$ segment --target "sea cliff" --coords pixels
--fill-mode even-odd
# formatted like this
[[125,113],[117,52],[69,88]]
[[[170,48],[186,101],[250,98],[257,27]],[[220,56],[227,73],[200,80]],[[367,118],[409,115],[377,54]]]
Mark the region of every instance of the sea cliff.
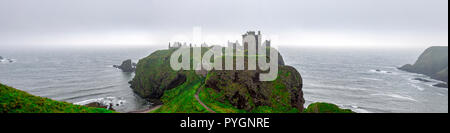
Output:
[[0,85],[0,113],[113,113],[114,111],[109,110],[102,108],[88,107],[60,101],[56,101],[51,99],[32,95],[26,92],[1,84]]
[[[279,54],[278,61],[278,75],[276,79],[272,81],[258,81],[258,75],[264,71],[256,70],[212,70],[205,72],[201,72],[193,70],[173,70],[170,66],[170,56],[178,49],[174,48],[159,50],[140,60],[137,64],[135,77],[130,81],[131,87],[137,94],[156,104],[163,104],[160,108],[151,112],[168,113],[193,113],[197,112],[214,113],[245,113],[249,112],[254,113],[299,113],[304,112],[304,100],[302,91],[303,83],[300,73],[294,68],[285,64],[281,54]],[[211,48],[202,48],[202,56],[205,52]],[[190,66],[196,66],[194,63]],[[247,59],[244,63],[247,64]]]
[[414,64],[407,64],[399,68],[399,69],[410,72],[422,74],[429,76],[434,79],[443,81],[448,83],[448,47],[446,46],[435,46],[427,48],[423,53],[422,53]]

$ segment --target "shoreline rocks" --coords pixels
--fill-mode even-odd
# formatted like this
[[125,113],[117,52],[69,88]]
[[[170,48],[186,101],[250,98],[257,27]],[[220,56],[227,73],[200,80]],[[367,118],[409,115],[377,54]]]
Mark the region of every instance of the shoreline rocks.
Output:
[[[446,83],[438,83],[433,85],[431,85],[435,87],[448,88],[448,84]],[[415,80],[428,83],[430,82],[434,82],[426,79],[420,78],[415,78],[412,80]]]
[[111,102],[110,105],[105,105],[98,102],[93,102],[89,103],[83,106],[91,107],[100,108],[102,108],[110,110],[115,111],[112,107],[113,106]]
[[[176,87],[186,82],[194,82],[189,79],[194,75],[204,78],[205,81],[201,81],[205,86],[215,92],[219,93],[223,91],[223,96],[218,99],[214,99],[220,102],[224,102],[229,101],[231,105],[239,109],[250,111],[267,107],[292,109],[296,109],[301,112],[303,111],[305,102],[302,89],[303,85],[300,73],[294,68],[290,66],[284,65],[284,61],[280,54],[278,58],[279,70],[279,76],[278,80],[265,82],[259,81],[259,74],[263,72],[259,70],[240,70],[228,71],[214,70],[208,71],[180,70],[176,71],[171,69],[170,64],[170,56],[177,49],[167,49],[165,50],[159,50],[154,52],[150,55],[140,60],[137,66],[135,77],[129,83],[134,92],[145,99],[153,101],[159,101],[165,91]],[[207,51],[206,47],[202,53]],[[198,67],[196,64],[191,67]]]
[[432,86],[444,88],[448,88],[448,84],[444,83],[439,83]]
[[155,102],[159,102],[158,100],[163,96],[164,91],[180,85],[187,80],[186,74],[182,71],[174,71],[170,66],[170,55],[177,49],[169,49],[165,50],[159,50],[154,52],[148,56],[142,59],[140,59],[136,69],[134,78],[129,82],[131,87],[135,93],[144,98],[151,101]]
[[134,72],[136,69],[136,63],[132,62],[132,60],[130,59],[123,61],[121,65],[120,66],[118,65],[113,65],[113,67],[120,69],[124,72]]
[[[413,64],[407,64],[399,68],[398,69],[409,72],[427,75],[434,79],[446,82],[447,82],[448,85],[448,46],[434,46],[426,49],[419,57],[417,61]],[[440,85],[439,84],[435,86],[448,86],[446,85]]]
[[5,58],[1,56],[0,57],[0,62],[4,63],[2,62],[9,63],[14,63],[15,59],[11,59]]
[[432,81],[421,78],[415,78],[412,80],[415,80],[425,82],[430,82]]

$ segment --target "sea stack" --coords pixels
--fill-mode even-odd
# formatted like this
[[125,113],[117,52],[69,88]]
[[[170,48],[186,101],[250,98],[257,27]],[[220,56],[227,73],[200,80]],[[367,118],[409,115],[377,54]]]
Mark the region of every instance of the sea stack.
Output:
[[423,52],[418,59],[413,65],[409,64],[407,64],[399,68],[400,70],[427,75],[434,79],[443,81],[448,83],[448,46],[432,46],[434,47],[430,47]]
[[134,72],[136,68],[136,63],[133,63],[131,59],[130,59],[123,61],[121,65],[120,66],[116,65],[112,66],[120,69],[124,72]]

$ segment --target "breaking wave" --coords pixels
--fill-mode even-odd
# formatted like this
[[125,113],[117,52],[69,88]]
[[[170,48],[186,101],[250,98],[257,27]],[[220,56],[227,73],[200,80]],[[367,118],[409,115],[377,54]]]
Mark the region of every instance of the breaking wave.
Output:
[[74,103],[74,104],[79,105],[85,105],[90,103],[97,102],[103,105],[109,107],[107,108],[111,108],[115,106],[120,106],[122,105],[127,101],[123,99],[125,98],[118,97],[120,98],[116,97],[104,97],[106,98],[102,98],[90,99],[86,100]]

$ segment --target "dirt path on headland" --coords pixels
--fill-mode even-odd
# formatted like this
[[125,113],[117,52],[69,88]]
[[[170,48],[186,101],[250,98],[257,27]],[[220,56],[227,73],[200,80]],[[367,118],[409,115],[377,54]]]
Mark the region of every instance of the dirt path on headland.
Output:
[[[200,99],[198,95],[203,88],[204,87],[201,87],[199,88],[198,89],[194,97],[195,97],[196,100],[206,109],[211,113],[217,113],[205,105]],[[157,109],[158,109],[163,105],[159,105],[155,106],[145,110],[131,111],[127,113],[148,113]]]
[[195,96],[196,100],[205,108],[211,113],[217,113],[208,107],[200,100],[198,95],[203,88],[204,87],[200,87],[196,93]]
[[155,106],[145,110],[141,110],[128,112],[129,113],[148,113],[155,110],[160,108],[162,105],[159,105]]

